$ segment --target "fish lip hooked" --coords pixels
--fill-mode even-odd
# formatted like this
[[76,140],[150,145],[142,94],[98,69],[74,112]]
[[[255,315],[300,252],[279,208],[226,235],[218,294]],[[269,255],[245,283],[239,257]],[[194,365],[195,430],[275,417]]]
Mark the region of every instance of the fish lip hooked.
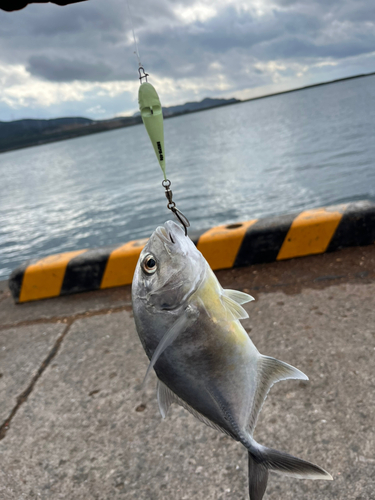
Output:
[[163,243],[166,243],[171,244],[169,243],[175,244],[175,238],[173,238],[172,233],[169,229],[164,226],[159,226],[156,230],[156,234]]
[[168,233],[164,226],[160,226],[156,229],[155,233],[160,240],[164,243],[171,243],[171,241],[168,237]]

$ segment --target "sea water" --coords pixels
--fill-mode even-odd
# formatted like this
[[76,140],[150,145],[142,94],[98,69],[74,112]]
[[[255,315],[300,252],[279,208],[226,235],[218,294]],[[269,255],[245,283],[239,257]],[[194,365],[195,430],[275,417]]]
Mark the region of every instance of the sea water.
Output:
[[[304,209],[363,199],[375,199],[375,75],[209,110],[165,120],[166,165],[177,207],[189,218],[192,231],[223,224],[278,214],[297,212]],[[173,216],[166,208],[167,201],[161,183],[162,175],[143,124],[108,132],[0,154],[0,279],[5,279],[16,266],[29,259],[67,251],[122,243],[130,240],[149,236],[156,226]]]

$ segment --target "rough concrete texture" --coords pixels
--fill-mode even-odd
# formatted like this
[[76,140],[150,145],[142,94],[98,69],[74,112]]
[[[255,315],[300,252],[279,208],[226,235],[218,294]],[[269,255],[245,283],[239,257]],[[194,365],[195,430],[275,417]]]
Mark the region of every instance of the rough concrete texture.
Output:
[[107,311],[108,309],[119,310],[130,305],[131,301],[130,294],[130,287],[125,287],[122,289],[117,288],[84,293],[79,295],[71,295],[21,304],[15,304],[13,299],[9,290],[5,290],[1,294],[1,287],[4,289],[4,282],[0,282],[0,323],[3,327],[26,324],[33,321],[47,321],[55,322],[59,320],[67,320],[67,318],[75,318],[93,312]]
[[15,328],[0,331],[0,425],[6,420],[16,403],[17,396],[27,389],[27,388],[43,361],[49,354],[58,337],[63,331],[65,325],[59,324],[41,324],[27,327]]
[[[67,318],[67,332],[57,353],[40,376],[28,398],[18,409],[0,443],[0,498],[5,500],[26,499],[99,499],[160,500],[247,499],[247,457],[244,449],[229,438],[205,426],[180,407],[173,405],[165,421],[159,416],[155,394],[155,378],[150,379],[144,392],[139,388],[148,363],[136,334],[130,309],[114,312],[107,297],[107,309],[94,309],[85,317],[73,315]],[[271,474],[265,500],[329,500],[345,498],[359,500],[375,499],[374,361],[375,353],[375,280],[374,271],[375,248],[335,254],[322,261],[320,256],[252,268],[242,271],[217,273],[226,287],[253,288],[268,282],[269,289],[255,292],[257,301],[246,305],[250,318],[243,323],[260,352],[289,362],[304,371],[310,378],[310,382],[283,381],[273,387],[263,408],[254,436],[259,442],[313,461],[327,469],[334,477],[334,482],[298,480]],[[13,351],[14,360],[22,354],[23,345],[32,345],[31,337],[34,326],[23,329],[18,339],[20,352]],[[343,273],[337,279],[319,280],[321,276],[332,276],[332,268],[341,265]],[[356,276],[355,267],[360,272],[365,265],[369,267],[367,274]],[[130,289],[121,290],[125,301]],[[79,303],[85,296],[81,295],[74,299]],[[90,309],[86,294],[86,306]]]

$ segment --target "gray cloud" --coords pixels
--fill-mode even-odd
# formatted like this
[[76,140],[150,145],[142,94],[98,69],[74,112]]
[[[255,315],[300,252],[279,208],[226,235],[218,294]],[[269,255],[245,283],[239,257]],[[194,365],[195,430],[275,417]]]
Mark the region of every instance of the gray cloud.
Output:
[[[310,39],[316,37],[322,27],[322,20],[298,13],[291,13],[275,12],[263,17],[262,22],[247,12],[240,14],[233,8],[226,8],[220,15],[204,23],[197,23],[193,31],[190,26],[168,30],[162,33],[146,33],[144,39],[147,54],[152,61],[156,53],[161,47],[166,63],[162,68],[171,70],[176,67],[175,62],[177,53],[185,61],[194,62],[199,69],[199,61],[204,60],[204,67],[210,59],[222,59],[223,55],[235,49],[247,52],[250,58],[256,56],[271,60],[280,57],[283,50],[289,58],[289,52],[296,49],[296,57],[308,55],[307,47],[312,45]],[[290,44],[289,40],[294,36],[295,42]],[[284,49],[278,49],[280,44],[284,44]],[[172,61],[174,66],[168,65],[168,61]],[[296,35],[301,36],[298,44]]]
[[[90,65],[98,64],[98,81],[118,79],[127,80],[137,72],[133,50],[133,46],[129,45],[130,25],[129,13],[125,0],[108,0],[104,2],[90,2],[72,5],[64,8],[48,5],[32,5],[22,11],[10,14],[0,12],[0,60],[9,64],[25,64],[32,72],[52,81],[67,81],[76,79],[79,72],[83,79],[85,71],[91,82],[95,71]],[[166,0],[157,0],[158,9],[152,0],[145,0],[142,4],[143,9],[138,12],[134,5],[132,9],[137,35],[154,28],[154,24],[161,20],[166,23],[175,21],[170,2]],[[59,68],[60,62],[67,70],[67,75],[63,77]],[[86,71],[77,68],[80,62]],[[147,14],[152,12],[152,16]]]
[[[375,22],[375,8],[372,1],[336,0],[314,0],[309,3],[291,0],[276,0],[283,10],[274,10],[261,17],[230,6],[218,11],[216,16],[204,22],[198,21],[188,25],[181,23],[173,12],[174,2],[166,0],[146,0],[141,4],[132,5],[136,30],[140,43],[141,54],[152,70],[167,76],[201,76],[211,60],[225,61],[227,53],[237,50],[239,55],[247,50],[247,62],[257,58],[263,61],[287,58],[341,58],[367,53],[375,48],[374,29],[368,26],[369,20]],[[0,40],[6,38],[7,42],[0,50],[0,57],[10,62],[16,61],[26,64],[32,74],[54,81],[72,81],[76,79],[92,81],[126,80],[134,76],[133,46],[127,45],[126,37],[130,32],[129,14],[125,2],[118,0],[108,0],[104,2],[91,2],[73,5],[65,9],[30,6],[16,17],[8,15],[6,24],[1,22],[4,14],[0,13]],[[345,28],[340,33],[335,25],[346,22]],[[332,32],[335,40],[330,39]],[[191,3],[185,0],[184,5]]]
[[57,57],[51,58],[44,56],[33,56],[29,58],[29,63],[27,67],[28,71],[32,74],[43,78],[47,80],[59,82],[66,82],[74,80],[80,80],[84,81],[97,82],[121,80],[129,80],[134,78],[134,72],[127,72],[119,66],[113,67],[102,61],[94,61],[90,62],[77,59],[69,59]]
[[[273,0],[275,7],[261,16],[254,12],[235,9],[235,3],[218,10],[215,16],[204,21],[184,22],[173,12],[177,4],[174,0],[130,0],[141,57],[148,72],[153,75],[170,77],[176,80],[216,74],[225,76],[233,91],[272,84],[270,72],[261,68],[269,61],[276,61],[289,67],[279,73],[293,79],[292,63],[308,66],[318,61],[338,62],[375,52],[375,2],[371,0]],[[91,0],[62,8],[51,5],[32,5],[22,11],[10,14],[0,11],[0,64],[24,64],[32,75],[54,82],[134,80],[137,76],[137,62],[129,39],[131,26],[126,2],[122,0]],[[332,66],[327,66],[324,71],[316,69],[317,78],[339,77]],[[364,72],[364,68],[351,62],[346,66]],[[179,5],[190,6],[195,0],[182,0]],[[346,76],[344,63],[340,64],[342,75]],[[220,63],[213,69],[208,69],[213,62]]]

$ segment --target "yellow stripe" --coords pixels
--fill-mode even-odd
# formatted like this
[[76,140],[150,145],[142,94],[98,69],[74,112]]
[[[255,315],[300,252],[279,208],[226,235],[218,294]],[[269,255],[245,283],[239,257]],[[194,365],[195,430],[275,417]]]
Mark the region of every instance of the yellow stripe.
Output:
[[219,226],[211,229],[204,233],[199,239],[197,247],[202,253],[210,265],[213,270],[229,268],[233,266],[241,244],[248,228],[255,223],[257,219],[237,224]]
[[108,288],[131,284],[138,259],[141,252],[147,241],[147,239],[142,239],[129,242],[114,250],[109,257],[100,288]]
[[281,260],[286,259],[314,254],[324,253],[326,250],[334,234],[343,215],[343,213],[347,205],[341,205],[332,210],[326,208],[322,208],[305,211],[300,214],[294,219],[277,257],[277,260]]
[[60,295],[61,288],[63,281],[66,268],[70,260],[86,251],[87,250],[81,250],[48,256],[27,267],[24,274],[19,301],[23,302],[41,299]]

